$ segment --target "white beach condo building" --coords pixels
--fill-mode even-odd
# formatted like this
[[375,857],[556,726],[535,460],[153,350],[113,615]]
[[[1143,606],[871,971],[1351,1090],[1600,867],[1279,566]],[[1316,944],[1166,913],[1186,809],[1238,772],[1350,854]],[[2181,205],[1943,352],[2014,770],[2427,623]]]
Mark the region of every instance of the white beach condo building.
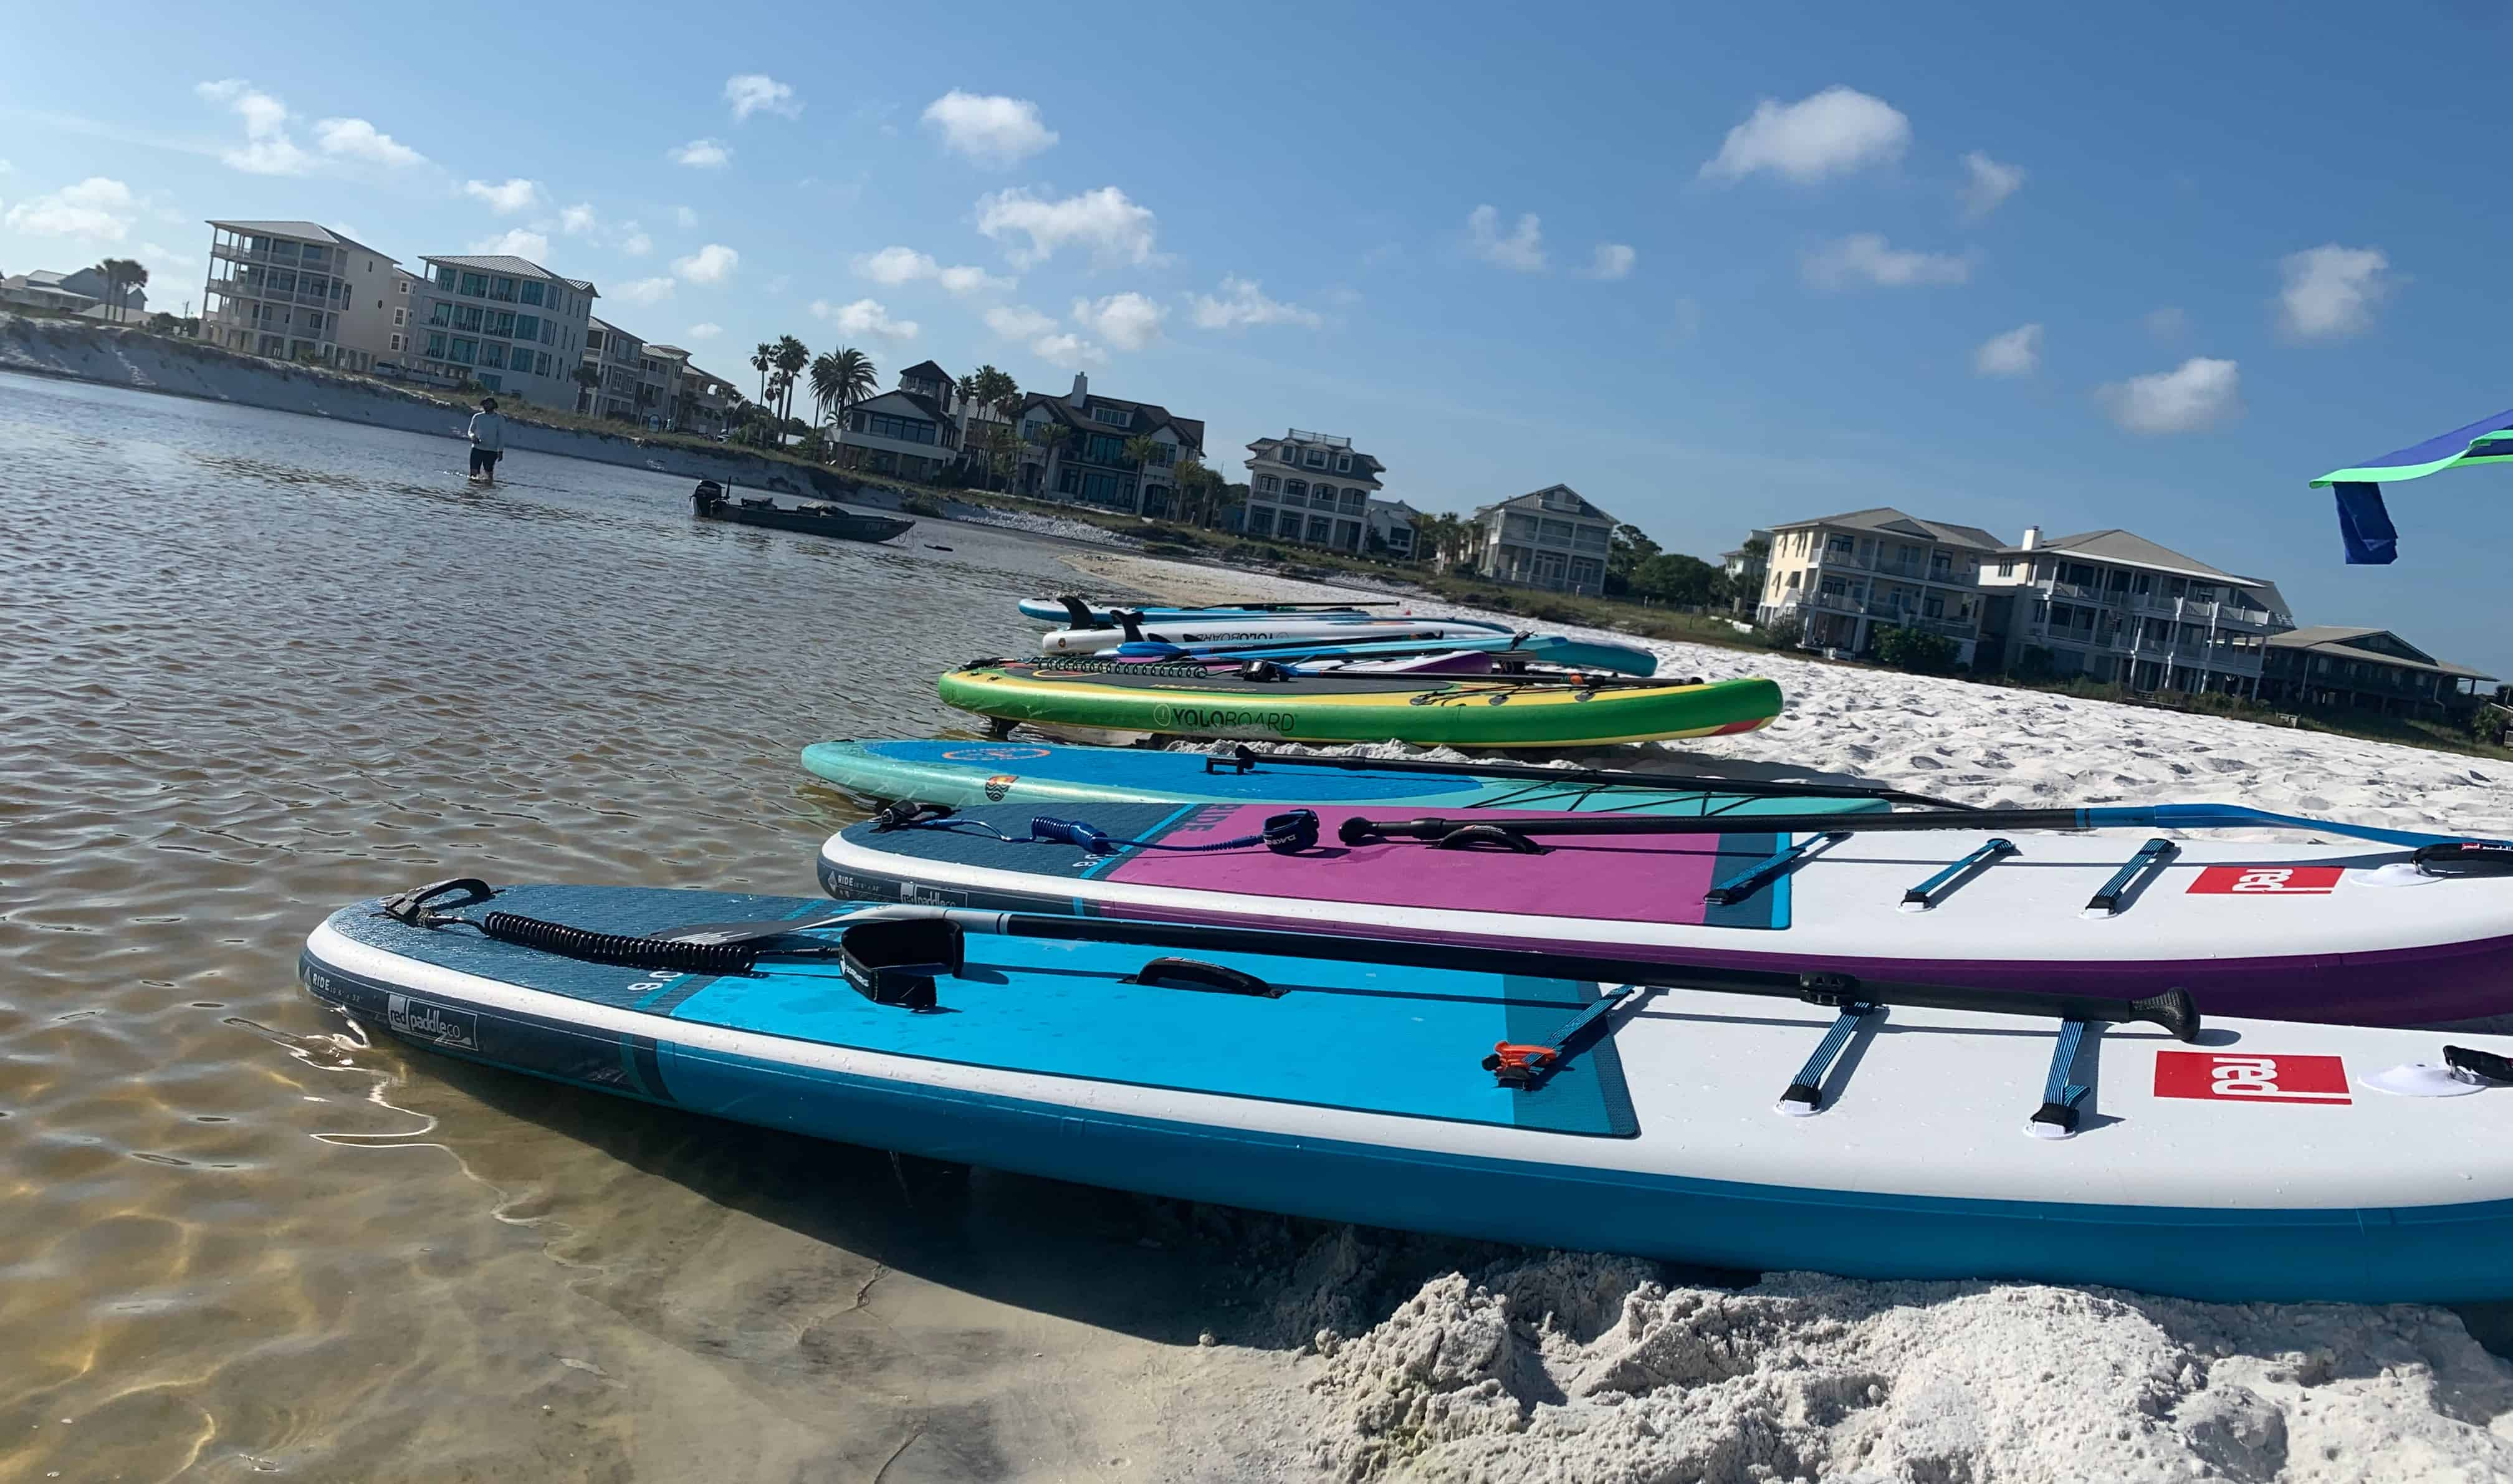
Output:
[[536,405],[565,410],[575,407],[579,389],[573,373],[581,364],[595,291],[591,283],[562,277],[528,260],[503,255],[446,257],[422,256],[426,279],[414,293],[407,361],[438,375],[470,379],[482,386]]
[[203,304],[201,338],[212,343],[257,355],[367,371],[388,340],[394,259],[314,222],[303,221],[211,221],[213,235]]

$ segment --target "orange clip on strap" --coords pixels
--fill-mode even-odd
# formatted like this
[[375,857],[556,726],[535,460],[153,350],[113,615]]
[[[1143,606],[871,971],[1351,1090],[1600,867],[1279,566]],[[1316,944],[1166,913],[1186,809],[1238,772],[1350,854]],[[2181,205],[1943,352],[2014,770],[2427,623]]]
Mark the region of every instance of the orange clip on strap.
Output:
[[1496,1069],[1510,1068],[1533,1070],[1558,1058],[1557,1050],[1548,1046],[1509,1043],[1504,1041],[1496,1044],[1494,1065]]

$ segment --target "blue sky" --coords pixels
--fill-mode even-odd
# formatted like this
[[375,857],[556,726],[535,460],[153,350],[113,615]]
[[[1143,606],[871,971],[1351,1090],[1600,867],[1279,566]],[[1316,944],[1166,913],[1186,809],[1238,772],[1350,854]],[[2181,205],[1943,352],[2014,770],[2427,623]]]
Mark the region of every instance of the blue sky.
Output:
[[1032,388],[1061,389],[1079,365],[1097,388],[1207,420],[1213,462],[1238,478],[1246,441],[1293,425],[1343,433],[1387,462],[1389,493],[1426,508],[1461,508],[1561,480],[1675,548],[1714,555],[1754,525],[1882,503],[2015,536],[2123,526],[2225,568],[2278,580],[2303,622],[2384,623],[2447,657],[2513,674],[2496,557],[2513,549],[2513,491],[2501,471],[2462,470],[2394,491],[2404,555],[2392,569],[2343,568],[2329,499],[2306,479],[2513,404],[2493,295],[2513,224],[2492,147],[2506,137],[2502,8],[2212,7],[2119,5],[1996,18],[1972,7],[1250,7],[1094,6],[1087,23],[1025,6],[540,9],[522,37],[512,6],[332,12],[272,49],[180,7],[119,7],[111,29],[181,44],[123,47],[114,80],[18,52],[0,64],[0,269],[79,265],[110,250],[150,263],[160,308],[198,295],[210,216],[317,219],[399,257],[515,247],[603,290],[602,313],[743,383],[750,345],[778,333],[867,349],[885,371],[930,356],[957,374],[990,360]]

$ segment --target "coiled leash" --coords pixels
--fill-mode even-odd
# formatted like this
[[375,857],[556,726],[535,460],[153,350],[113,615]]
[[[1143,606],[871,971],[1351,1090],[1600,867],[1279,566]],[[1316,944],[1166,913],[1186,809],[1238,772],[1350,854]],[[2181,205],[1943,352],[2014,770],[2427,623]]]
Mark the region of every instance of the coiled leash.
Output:
[[469,927],[489,938],[576,959],[638,969],[710,975],[731,975],[751,973],[764,949],[760,943],[697,943],[599,932],[500,911],[491,911],[477,919],[461,916],[457,909],[490,901],[496,892],[478,878],[454,878],[430,884],[384,900],[380,914],[419,928]]
[[967,833],[1013,844],[1051,843],[1069,845],[1095,856],[1113,855],[1130,848],[1192,854],[1262,846],[1278,854],[1295,854],[1317,846],[1320,831],[1319,816],[1313,809],[1301,808],[1267,817],[1259,832],[1220,841],[1187,844],[1116,838],[1089,822],[1039,816],[1032,818],[1027,836],[1009,835],[985,821],[955,818],[947,806],[905,802],[894,805],[874,817],[875,833],[911,828]]

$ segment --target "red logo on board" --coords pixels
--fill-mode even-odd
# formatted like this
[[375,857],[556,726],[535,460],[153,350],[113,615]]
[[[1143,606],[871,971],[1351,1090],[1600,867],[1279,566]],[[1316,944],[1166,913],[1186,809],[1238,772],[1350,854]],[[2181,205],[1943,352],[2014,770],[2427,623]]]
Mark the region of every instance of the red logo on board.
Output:
[[983,783],[983,791],[990,802],[1001,803],[1017,781],[1017,775],[998,774],[988,777]]
[[2329,866],[2216,865],[2204,868],[2187,888],[2188,894],[2277,895],[2329,894],[2334,890],[2344,872],[2342,867]]
[[2342,1059],[2336,1056],[2239,1054],[2159,1051],[2156,1059],[2154,1092],[2156,1097],[2229,1102],[2300,1103],[2347,1104],[2352,1102]]

